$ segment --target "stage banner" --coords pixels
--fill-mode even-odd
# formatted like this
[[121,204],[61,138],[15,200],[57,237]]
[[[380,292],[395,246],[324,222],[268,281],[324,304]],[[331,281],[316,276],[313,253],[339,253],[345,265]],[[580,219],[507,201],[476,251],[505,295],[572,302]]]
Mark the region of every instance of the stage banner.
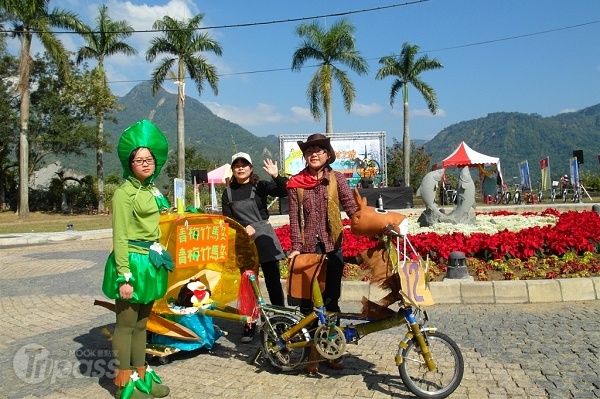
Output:
[[[387,182],[387,173],[385,132],[357,132],[355,133],[337,133],[329,135],[331,144],[335,151],[336,159],[331,165],[334,170],[343,173],[351,187],[358,185],[362,179],[369,179],[375,187]],[[280,135],[280,159],[286,176],[291,176],[296,174],[307,166],[297,143],[299,141],[305,141],[309,135]]]
[[544,191],[549,191],[551,188],[551,179],[549,161],[549,156],[548,156],[540,160],[541,176],[541,189]]
[[520,173],[520,182],[522,190],[531,190],[531,183],[529,170],[528,161],[523,161],[518,164]]

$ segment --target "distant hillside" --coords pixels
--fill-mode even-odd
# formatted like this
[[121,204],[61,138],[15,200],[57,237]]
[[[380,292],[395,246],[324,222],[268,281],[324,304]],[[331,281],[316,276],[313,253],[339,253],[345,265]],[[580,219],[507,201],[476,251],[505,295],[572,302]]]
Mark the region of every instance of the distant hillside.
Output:
[[431,162],[436,163],[448,156],[463,140],[476,151],[495,157],[499,157],[504,174],[509,182],[513,183],[512,177],[518,176],[518,163],[527,160],[529,165],[532,183],[535,187],[540,178],[539,160],[549,155],[552,178],[556,180],[563,174],[569,173],[568,160],[573,157],[573,150],[583,150],[584,164],[580,166],[580,171],[595,171],[599,170],[597,157],[600,152],[600,104],[575,112],[565,113],[546,118],[536,114],[525,114],[516,112],[506,113],[494,113],[479,119],[461,122],[447,127],[425,144],[426,151],[433,154]]
[[[254,159],[263,159],[267,157],[278,158],[279,150],[278,138],[274,136],[258,137],[240,126],[215,115],[199,101],[186,96],[185,107],[185,138],[186,146],[194,146],[205,157],[214,161],[217,166],[229,161],[232,154],[238,151],[248,152]],[[176,151],[177,124],[176,111],[177,96],[162,89],[153,97],[151,93],[151,84],[147,82],[136,86],[127,94],[118,101],[126,108],[112,115],[118,120],[117,124],[106,120],[105,129],[111,136],[108,140],[111,144],[115,145],[122,131],[127,127],[141,119],[150,119],[161,129],[168,139],[171,151]],[[90,162],[94,157],[65,159],[62,164],[84,173],[95,175],[95,161]],[[104,159],[105,167],[105,175],[112,173],[121,173],[116,150],[111,153],[105,153]]]
[[[539,160],[549,155],[553,180],[568,172],[568,161],[572,156],[574,150],[584,150],[584,161],[581,171],[599,171],[597,156],[600,152],[600,104],[575,112],[565,113],[550,117],[514,112],[502,112],[490,114],[486,117],[458,123],[445,128],[429,141],[415,140],[417,146],[423,145],[428,153],[432,153],[432,162],[436,163],[446,157],[464,140],[474,150],[500,158],[505,177],[512,183],[512,176],[518,176],[518,163],[525,160],[529,162],[532,182],[535,186],[540,177]],[[236,124],[216,116],[198,100],[186,96],[185,109],[185,124],[186,146],[195,146],[201,154],[214,162],[216,166],[229,161],[231,154],[237,151],[247,151],[254,159],[263,159],[268,156],[278,160],[279,148],[279,138],[275,136],[259,137]],[[167,136],[172,150],[176,150],[176,95],[161,89],[156,96],[151,96],[151,83],[141,83],[118,101],[126,108],[115,114],[118,124],[107,121],[104,129],[112,135],[109,140],[114,146],[123,129],[139,120],[144,118],[153,120]],[[92,153],[87,157],[72,157],[60,160],[63,165],[80,173],[96,175],[94,157]],[[105,154],[105,175],[121,172],[115,150]]]

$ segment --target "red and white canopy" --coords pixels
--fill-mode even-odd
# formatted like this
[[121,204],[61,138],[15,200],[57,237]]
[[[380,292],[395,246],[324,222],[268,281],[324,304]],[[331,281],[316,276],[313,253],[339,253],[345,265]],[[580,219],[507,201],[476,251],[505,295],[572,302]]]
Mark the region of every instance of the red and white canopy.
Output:
[[453,153],[443,160],[432,166],[433,170],[444,168],[453,167],[461,168],[466,166],[473,167],[488,165],[497,165],[498,170],[500,171],[500,162],[499,158],[482,154],[472,149],[463,141]]

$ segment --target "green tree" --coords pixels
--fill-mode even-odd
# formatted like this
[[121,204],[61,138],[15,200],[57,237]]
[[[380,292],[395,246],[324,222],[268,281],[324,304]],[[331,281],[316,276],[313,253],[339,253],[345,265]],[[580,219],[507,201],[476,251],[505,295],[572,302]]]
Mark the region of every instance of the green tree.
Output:
[[434,114],[437,112],[437,97],[434,89],[422,80],[419,75],[423,72],[436,69],[444,68],[437,58],[431,59],[426,55],[416,58],[420,47],[406,42],[403,45],[400,55],[395,55],[383,57],[378,62],[383,65],[377,73],[376,79],[380,80],[390,76],[396,77],[392,85],[390,93],[390,105],[393,107],[395,97],[398,91],[402,89],[403,102],[404,107],[403,154],[404,165],[403,170],[405,183],[410,186],[410,152],[411,146],[409,130],[409,85],[413,85],[421,94],[425,100],[430,111]]
[[296,29],[296,34],[304,40],[294,53],[292,63],[292,71],[299,71],[306,62],[313,59],[320,63],[307,88],[307,96],[311,112],[315,120],[319,121],[322,115],[321,109],[325,110],[326,133],[333,133],[332,110],[332,89],[334,80],[340,85],[345,110],[349,113],[356,94],[354,86],[346,72],[338,68],[335,64],[340,64],[348,67],[353,71],[361,75],[368,72],[368,64],[355,48],[355,42],[354,33],[355,27],[346,20],[342,19],[332,25],[328,30],[317,22],[299,25]]
[[[418,187],[424,176],[428,173],[432,155],[425,152],[425,148],[423,146],[416,148],[414,142],[411,142],[410,161],[411,168],[409,176],[410,176],[410,182],[405,180],[406,186]],[[387,148],[387,164],[388,180],[391,180],[399,176],[404,176],[404,157],[403,144],[398,142],[394,137],[392,146]],[[391,185],[389,181],[387,185]]]
[[147,62],[153,62],[159,54],[167,54],[152,73],[152,91],[155,95],[169,74],[173,74],[172,68],[176,67],[175,80],[178,85],[177,118],[177,152],[178,178],[185,179],[185,143],[184,110],[186,72],[195,83],[199,94],[203,92],[205,81],[210,85],[214,94],[218,95],[218,78],[216,68],[207,61],[201,52],[212,52],[218,56],[222,54],[221,45],[206,34],[197,33],[205,14],[199,14],[188,20],[179,21],[167,16],[154,22],[153,29],[162,31],[162,35],[152,39],[149,48],[146,53]]
[[71,87],[80,87],[82,83],[77,86],[72,82],[82,82],[85,77],[71,64],[72,73],[66,86],[55,65],[48,57],[34,59],[31,65],[31,72],[30,77],[35,89],[31,93],[31,106],[28,126],[29,130],[28,176],[45,164],[45,159],[50,156],[65,155],[83,155],[83,149],[93,135],[93,127],[89,125],[90,117],[85,108],[70,95]]
[[13,177],[16,173],[18,166],[15,158],[11,156],[17,147],[19,132],[18,115],[16,111],[18,108],[18,96],[16,88],[12,78],[18,74],[18,59],[6,53],[3,46],[0,46],[0,120],[2,120],[2,129],[0,129],[0,211],[6,210],[13,201],[14,195],[13,190],[17,185]]
[[96,158],[98,201],[98,213],[104,212],[104,178],[103,153],[105,148],[104,137],[104,114],[114,110],[116,102],[116,97],[112,96],[108,86],[104,66],[104,62],[107,57],[118,54],[124,54],[130,56],[137,54],[137,50],[122,40],[131,36],[133,32],[131,25],[125,20],[113,21],[108,14],[108,7],[103,4],[99,8],[96,24],[93,28],[85,26],[83,30],[83,35],[86,45],[80,48],[77,54],[77,65],[87,59],[93,59],[97,61],[97,66],[91,76],[96,87],[94,91],[97,96],[97,101],[92,101],[91,105],[96,121]]
[[56,64],[61,77],[67,80],[69,73],[69,66],[67,53],[63,45],[52,31],[52,27],[80,31],[82,26],[76,14],[56,7],[50,12],[49,7],[50,0],[0,0],[0,8],[6,12],[8,18],[14,25],[13,36],[20,39],[20,60],[18,86],[20,101],[19,167],[19,200],[18,213],[21,218],[29,217],[28,173],[29,165],[28,130],[30,102],[30,74],[32,58],[30,52],[33,38],[37,36],[45,50]]
[[[187,146],[185,149],[186,167],[184,173],[184,175],[188,177],[188,181],[190,180],[191,170],[196,170],[205,169],[209,171],[221,165],[218,160],[214,161],[204,155],[195,147]],[[178,176],[177,159],[171,154],[165,168],[165,172],[171,183]]]
[[[204,169],[208,171],[212,170],[221,165],[220,159],[215,160],[211,160],[205,156],[196,147],[186,146],[185,151],[186,167],[184,173],[188,178],[187,181],[190,182],[191,171]],[[171,153],[164,169],[169,182],[163,185],[169,199],[173,202],[173,180],[178,176],[177,163],[177,158],[175,154]],[[204,185],[199,187],[200,204],[205,204],[209,203],[211,199],[210,190],[210,186]],[[186,183],[186,205],[194,205],[193,181],[191,185]],[[157,184],[163,181],[164,177],[158,177]],[[218,192],[218,198],[221,199],[222,188]]]

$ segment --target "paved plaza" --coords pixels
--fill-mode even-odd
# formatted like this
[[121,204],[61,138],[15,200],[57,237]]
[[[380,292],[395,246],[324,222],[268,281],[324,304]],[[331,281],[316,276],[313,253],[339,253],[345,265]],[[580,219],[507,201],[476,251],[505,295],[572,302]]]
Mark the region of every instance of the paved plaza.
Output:
[[[0,309],[0,398],[57,398],[96,399],[113,397],[113,385],[106,374],[112,360],[110,339],[114,326],[114,313],[93,305],[94,299],[104,299],[100,289],[104,262],[111,246],[109,237],[0,248]],[[568,302],[502,305],[484,304],[454,304],[436,305],[428,309],[431,322],[458,343],[465,360],[465,374],[461,385],[450,398],[600,398],[600,301]],[[218,339],[212,351],[203,350],[176,353],[167,365],[152,363],[157,372],[172,389],[171,398],[338,398],[413,398],[403,385],[393,359],[404,333],[402,327],[372,334],[349,346],[343,371],[333,371],[322,365],[320,376],[307,376],[302,373],[278,373],[271,366],[250,364],[249,360],[258,349],[258,339],[249,344],[239,344],[241,325],[216,318],[215,323],[229,334]],[[352,301],[342,302],[342,311],[357,311],[360,303]]]

